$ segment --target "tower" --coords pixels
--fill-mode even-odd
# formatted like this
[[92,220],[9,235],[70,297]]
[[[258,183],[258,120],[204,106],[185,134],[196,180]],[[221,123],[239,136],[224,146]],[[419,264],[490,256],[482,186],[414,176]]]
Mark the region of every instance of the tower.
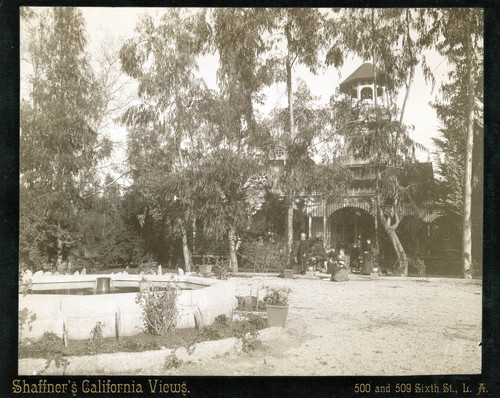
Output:
[[[375,80],[374,68],[372,63],[366,62],[359,67],[340,84],[340,91],[350,96],[352,100],[352,104],[355,105],[360,101],[367,104],[374,104]],[[388,99],[385,87],[385,80],[382,74],[377,73],[377,105],[386,106],[388,105]]]

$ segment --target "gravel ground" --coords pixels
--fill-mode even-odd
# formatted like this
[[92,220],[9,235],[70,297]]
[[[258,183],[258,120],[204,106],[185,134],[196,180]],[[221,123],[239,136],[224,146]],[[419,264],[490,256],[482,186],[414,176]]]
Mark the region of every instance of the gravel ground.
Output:
[[[373,280],[366,276],[352,275],[350,282],[338,283],[320,279],[284,279],[276,277],[234,277],[229,280],[235,284],[237,296],[255,295],[258,289],[262,297],[265,293],[264,286],[286,286],[291,288],[287,327],[266,329],[262,335],[262,346],[255,351],[246,354],[239,349],[218,350],[229,353],[210,359],[193,360],[187,355],[184,362],[178,369],[165,370],[163,366],[165,354],[161,352],[145,353],[141,361],[129,354],[114,354],[113,361],[104,361],[105,355],[99,360],[89,356],[87,365],[96,367],[95,371],[102,374],[183,375],[221,375],[234,376],[283,375],[298,376],[381,375],[477,374],[481,372],[481,347],[477,344],[481,341],[482,286],[479,280],[467,281],[456,279],[409,279],[386,277]],[[36,365],[36,360],[23,360],[22,374],[32,374],[33,369],[43,369],[44,363]],[[88,372],[88,367],[80,368],[85,362],[80,360],[77,371],[68,369],[68,374]],[[201,354],[206,354],[206,348],[200,347]],[[199,358],[209,358],[214,356],[203,355]],[[219,347],[223,343],[210,342]],[[55,374],[60,374],[60,370],[54,369]]]
[[436,279],[419,280],[415,279],[385,278],[374,280],[364,276],[352,275],[349,282],[337,283],[319,279],[281,279],[274,277],[230,278],[236,285],[237,295],[244,296],[265,285],[288,286],[291,290],[288,322],[282,333],[272,340],[264,342],[263,347],[251,353],[233,353],[202,363],[183,365],[172,373],[182,375],[413,375],[436,374],[475,374],[481,372],[481,347],[477,345],[481,339],[482,286],[479,281],[471,281]]

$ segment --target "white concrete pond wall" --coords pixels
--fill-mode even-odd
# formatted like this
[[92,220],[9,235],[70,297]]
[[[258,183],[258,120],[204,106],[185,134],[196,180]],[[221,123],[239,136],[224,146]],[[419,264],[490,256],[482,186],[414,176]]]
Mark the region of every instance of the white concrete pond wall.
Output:
[[[40,338],[45,331],[53,332],[60,336],[66,334],[69,339],[86,339],[97,322],[104,322],[103,336],[108,337],[116,336],[117,330],[122,337],[137,334],[143,331],[142,309],[135,303],[136,293],[114,293],[110,294],[84,295],[49,294],[35,294],[19,295],[19,310],[26,308],[32,313],[36,313],[36,319],[31,325],[31,330],[24,324],[22,338]],[[217,316],[223,314],[230,317],[237,304],[234,283],[214,279],[174,275],[180,283],[190,283],[204,286],[193,290],[183,290],[178,298],[179,315],[177,328],[193,328],[199,320],[205,326],[211,324]],[[57,289],[70,283],[72,288],[94,287],[96,277],[110,277],[112,286],[124,286],[139,285],[140,275],[113,274],[109,275],[56,275],[44,276],[32,279],[33,290],[48,289]],[[147,279],[154,284],[171,280],[172,274],[164,275],[147,275]]]

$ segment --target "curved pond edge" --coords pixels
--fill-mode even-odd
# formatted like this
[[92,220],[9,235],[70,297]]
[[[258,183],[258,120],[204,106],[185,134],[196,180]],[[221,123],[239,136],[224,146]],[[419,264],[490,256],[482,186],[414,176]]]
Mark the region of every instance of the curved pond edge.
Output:
[[[143,329],[142,313],[140,308],[135,302],[136,292],[115,294],[83,295],[35,294],[19,295],[19,310],[27,308],[30,313],[36,314],[36,319],[31,325],[25,324],[22,331],[23,338],[40,338],[45,331],[55,333],[63,338],[76,339],[86,339],[97,322],[104,322],[103,337],[128,336],[140,333]],[[206,285],[202,289],[183,290],[178,298],[178,307],[179,315],[177,328],[191,328],[211,324],[218,315],[232,316],[232,312],[237,305],[234,284],[227,281],[190,276],[169,274],[161,275],[99,274],[92,275],[51,275],[32,279],[33,288],[56,288],[62,284],[69,283],[74,286],[87,286],[98,277],[110,277],[113,284],[138,282],[144,277],[153,284],[171,281],[172,275],[178,282]]]

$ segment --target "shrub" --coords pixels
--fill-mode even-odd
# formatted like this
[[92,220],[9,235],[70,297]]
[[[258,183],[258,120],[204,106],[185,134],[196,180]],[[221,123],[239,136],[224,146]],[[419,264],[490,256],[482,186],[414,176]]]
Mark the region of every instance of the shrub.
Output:
[[207,340],[217,340],[222,338],[220,337],[222,337],[220,332],[215,325],[211,325],[204,328],[203,329],[202,334],[203,332],[203,337]]
[[229,260],[222,256],[220,257],[216,257],[215,264],[213,268],[213,273],[214,275],[217,279],[226,280],[231,270],[230,263],[229,265]]
[[87,346],[90,348],[91,352],[95,352],[101,348],[104,339],[103,336],[103,329],[105,325],[105,323],[100,321],[98,321],[94,327],[91,330],[89,337],[87,341]]
[[426,274],[426,269],[424,261],[420,258],[416,257],[408,257],[408,272],[414,274],[421,276],[425,276]]
[[165,358],[164,368],[168,370],[168,369],[177,368],[181,366],[183,362],[183,360],[176,357],[175,349],[171,351],[171,353]]
[[244,338],[248,333],[252,333],[264,328],[267,327],[267,322],[265,318],[261,316],[257,315],[251,315],[249,314],[247,319],[233,322],[231,326],[232,333],[235,337]]
[[155,274],[157,273],[159,264],[155,261],[153,260],[149,260],[145,262],[144,262],[139,265],[139,273],[148,274]]
[[243,337],[242,342],[242,351],[247,353],[252,352],[261,347],[262,346],[262,342],[259,337],[259,332],[257,331],[252,331],[250,332],[249,332]]
[[28,329],[28,331],[32,331],[33,323],[36,319],[36,314],[28,309],[29,308],[23,308],[23,309],[19,311],[18,327],[19,325],[18,332],[19,330],[18,337],[19,341],[23,340],[22,339],[23,329],[24,331],[25,325]]
[[287,262],[287,259],[285,247],[285,243],[281,241],[271,242],[266,242],[252,241],[243,244],[244,258],[246,260],[252,265],[257,272],[267,273],[271,269],[282,269]]
[[251,325],[257,330],[263,329],[267,327],[267,319],[262,316],[254,314],[247,314],[247,322]]
[[28,341],[21,346],[24,355],[23,356],[37,358],[49,357],[53,355],[62,351],[63,347],[61,339],[54,333],[46,331],[39,339],[32,341]]
[[135,302],[141,307],[143,316],[144,332],[157,335],[164,335],[172,332],[175,328],[177,321],[178,314],[177,299],[180,293],[177,282],[172,281],[165,287],[159,288],[155,288],[149,291],[141,292],[136,295]]
[[226,315],[224,314],[220,314],[222,315],[218,315],[214,320],[214,323],[226,326],[228,322],[228,319]]
[[47,358],[45,366],[45,371],[53,361],[57,368],[63,368],[63,374],[70,362],[65,356],[64,347],[61,340],[55,333],[46,331],[39,340],[32,341],[30,340],[22,343],[19,347],[19,357],[22,358],[26,357],[31,358]]

